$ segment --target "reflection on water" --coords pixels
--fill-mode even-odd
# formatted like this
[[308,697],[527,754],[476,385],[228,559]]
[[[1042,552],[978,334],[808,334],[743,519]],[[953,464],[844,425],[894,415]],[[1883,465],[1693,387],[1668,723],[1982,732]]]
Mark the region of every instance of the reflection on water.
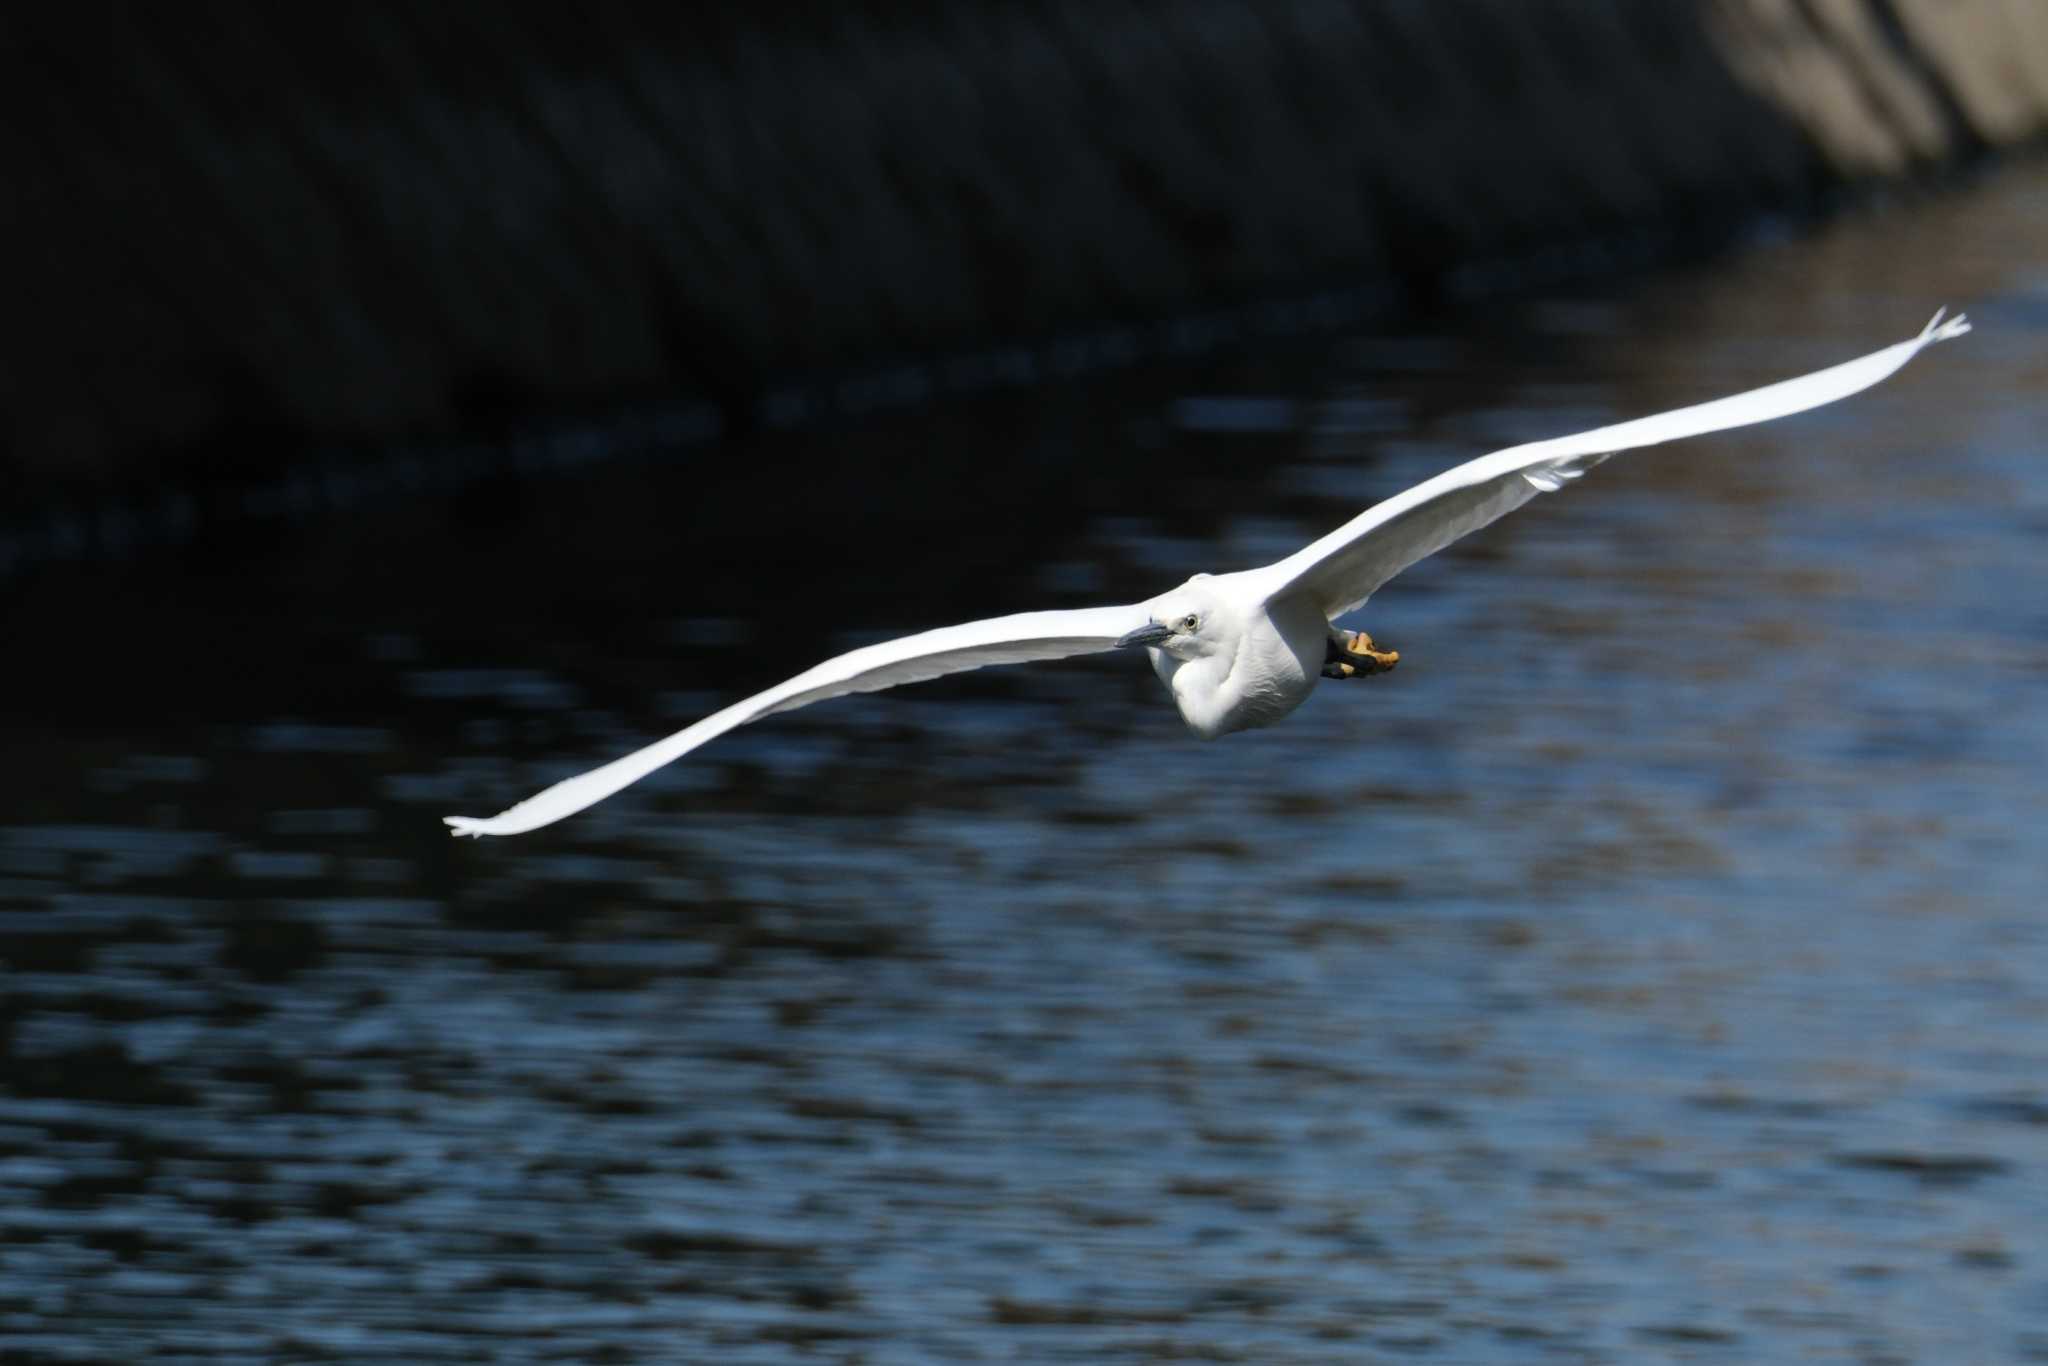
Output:
[[[17,638],[48,642],[7,725],[11,778],[0,842],[7,1098],[0,1120],[0,1333],[14,1359],[669,1360],[1930,1360],[2048,1358],[2047,930],[2044,926],[2048,495],[2038,434],[2048,417],[2048,181],[2035,174],[1609,299],[1562,298],[1429,333],[1218,361],[855,434],[799,488],[733,469],[632,467],[401,508],[208,561],[27,585]],[[1322,693],[1282,728],[1203,745],[1186,737],[1148,671],[1120,658],[1012,670],[820,707],[741,732],[569,823],[508,843],[446,840],[441,813],[494,808],[847,644],[968,615],[1144,595],[1189,572],[1263,560],[1473,451],[1723,394],[1908,336],[1940,302],[1968,307],[1979,331],[1854,402],[1788,423],[1625,459],[1400,579],[1364,618],[1405,653],[1396,675]],[[942,481],[961,495],[869,515],[874,483]]]

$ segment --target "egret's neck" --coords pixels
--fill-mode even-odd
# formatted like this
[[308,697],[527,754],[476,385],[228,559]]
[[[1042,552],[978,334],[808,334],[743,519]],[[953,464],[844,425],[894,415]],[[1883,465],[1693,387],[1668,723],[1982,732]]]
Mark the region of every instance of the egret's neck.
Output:
[[1183,662],[1157,649],[1151,651],[1155,670],[1171,692],[1178,710],[1189,728],[1205,740],[1242,728],[1229,722],[1234,707],[1234,690],[1230,687],[1231,659],[1220,654]]

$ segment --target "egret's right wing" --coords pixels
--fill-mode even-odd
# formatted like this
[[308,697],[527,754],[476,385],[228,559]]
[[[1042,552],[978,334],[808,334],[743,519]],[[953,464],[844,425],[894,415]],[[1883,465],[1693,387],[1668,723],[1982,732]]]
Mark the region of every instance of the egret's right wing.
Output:
[[1147,623],[1147,607],[1141,605],[1024,613],[933,630],[860,648],[828,660],[777,686],[732,705],[642,749],[596,769],[559,782],[491,818],[444,817],[455,835],[512,835],[539,828],[588,807],[724,733],[762,717],[850,693],[874,691],[992,665],[1058,658],[1113,649],[1120,637]]
[[1926,346],[1967,333],[1969,325],[1961,314],[1944,324],[1939,312],[1919,336],[1843,364],[1722,399],[1571,435],[1517,446],[1472,460],[1380,503],[1295,554],[1258,572],[1269,581],[1268,600],[1297,593],[1309,594],[1332,619],[1363,604],[1374,591],[1401,570],[1521,506],[1540,492],[1553,492],[1617,452],[1784,417],[1848,397],[1889,377]]

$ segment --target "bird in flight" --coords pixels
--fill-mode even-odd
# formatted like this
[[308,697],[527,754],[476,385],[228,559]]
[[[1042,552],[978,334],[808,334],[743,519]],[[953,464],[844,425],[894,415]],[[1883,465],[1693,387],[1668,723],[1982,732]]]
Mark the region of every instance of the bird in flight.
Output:
[[490,818],[445,817],[455,836],[507,836],[535,830],[582,810],[733,729],[768,716],[850,693],[870,692],[987,666],[1143,647],[1189,729],[1204,739],[1275,723],[1300,706],[1321,679],[1355,680],[1393,669],[1400,655],[1334,623],[1402,570],[1544,493],[1557,491],[1615,453],[1789,416],[1851,396],[1891,376],[1925,347],[1971,330],[1962,314],[1945,322],[1939,311],[1918,336],[1842,364],[1737,395],[1576,434],[1515,446],[1466,462],[1373,506],[1337,529],[1274,564],[1221,575],[1200,574],[1156,597],[1132,605],[1021,613],[922,632],[847,652],[606,765],[560,782]]

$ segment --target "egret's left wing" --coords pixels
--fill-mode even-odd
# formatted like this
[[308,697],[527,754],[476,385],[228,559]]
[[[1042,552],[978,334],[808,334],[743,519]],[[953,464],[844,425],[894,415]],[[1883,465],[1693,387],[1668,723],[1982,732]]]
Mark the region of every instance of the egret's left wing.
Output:
[[1374,591],[1401,570],[1517,508],[1540,492],[1554,491],[1617,452],[1784,417],[1848,397],[1889,377],[1927,346],[1971,330],[1961,314],[1944,324],[1939,312],[1919,336],[1843,364],[1719,400],[1554,439],[1525,444],[1474,459],[1384,501],[1291,556],[1259,572],[1269,577],[1268,600],[1305,592],[1332,618],[1361,606]]
[[586,808],[730,730],[766,716],[846,694],[879,690],[992,665],[1058,658],[1113,649],[1120,637],[1146,623],[1145,605],[1025,613],[957,625],[867,646],[830,659],[783,683],[730,706],[634,753],[556,784],[491,818],[445,817],[455,835],[512,835],[539,828]]

